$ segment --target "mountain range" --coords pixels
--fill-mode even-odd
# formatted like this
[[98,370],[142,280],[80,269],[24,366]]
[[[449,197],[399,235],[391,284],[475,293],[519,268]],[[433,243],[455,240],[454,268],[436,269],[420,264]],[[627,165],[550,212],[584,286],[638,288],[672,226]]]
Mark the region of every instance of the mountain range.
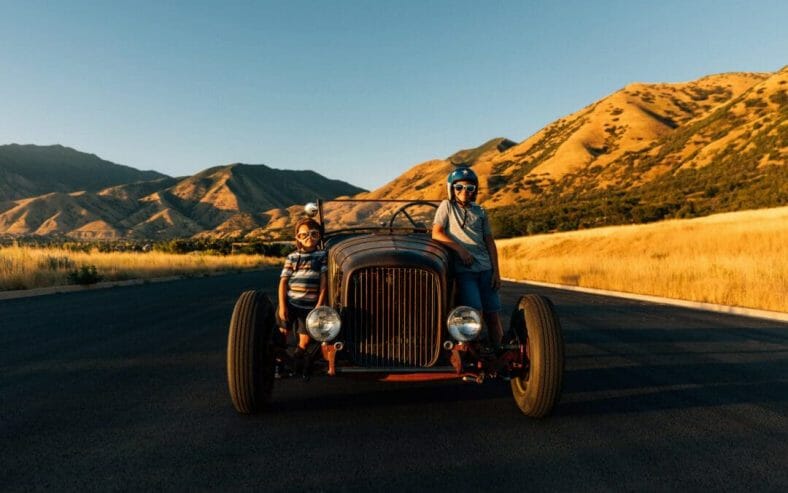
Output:
[[134,168],[113,163],[102,159],[92,154],[87,154],[61,145],[45,146],[9,144],[0,146],[0,203],[54,192],[97,191],[107,187],[133,182],[166,178],[164,174],[153,171],[140,171]]
[[[489,211],[498,237],[702,215],[726,211],[788,205],[788,66],[774,73],[725,73],[681,83],[634,83],[550,124],[521,142],[499,137],[452,155],[419,163],[379,189],[367,192],[346,183],[328,179],[310,171],[282,171],[259,165],[235,164],[211,168],[194,176],[178,179],[121,166],[60,146],[0,146],[0,234],[60,234],[84,238],[169,238],[187,236],[240,236],[273,237],[289,225],[304,201],[348,195],[364,198],[439,199],[445,197],[445,177],[455,165],[471,165],[480,178],[479,202]],[[340,222],[385,215],[391,208],[371,209],[367,206],[347,206],[334,219]]]
[[[271,210],[320,198],[324,199],[359,193],[362,189],[338,180],[331,180],[311,171],[277,170],[264,165],[250,165],[237,163],[207,169],[193,176],[179,179],[164,176],[154,179],[106,187],[99,190],[59,191],[0,203],[0,233],[19,235],[43,235],[60,234],[82,239],[168,239],[203,234],[236,236],[240,233],[265,227],[276,214]],[[71,187],[79,189],[85,184],[72,176]]]

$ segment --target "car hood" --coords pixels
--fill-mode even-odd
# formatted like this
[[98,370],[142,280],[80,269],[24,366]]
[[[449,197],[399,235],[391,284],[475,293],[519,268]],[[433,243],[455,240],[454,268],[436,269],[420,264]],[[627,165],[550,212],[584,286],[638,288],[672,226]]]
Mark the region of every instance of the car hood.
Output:
[[356,269],[366,267],[389,266],[418,267],[431,270],[440,275],[445,275],[449,262],[449,253],[441,244],[422,234],[404,235],[376,234],[366,234],[342,240],[333,246],[329,251],[330,261],[336,269],[347,274]]

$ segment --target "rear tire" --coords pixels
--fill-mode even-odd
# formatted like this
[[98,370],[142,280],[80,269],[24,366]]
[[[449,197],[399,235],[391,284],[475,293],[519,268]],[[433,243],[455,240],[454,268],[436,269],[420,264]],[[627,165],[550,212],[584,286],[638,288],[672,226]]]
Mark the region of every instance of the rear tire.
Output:
[[274,350],[272,339],[275,323],[273,307],[268,297],[262,291],[247,291],[241,294],[234,307],[229,329],[227,353],[227,371],[229,391],[235,409],[241,414],[252,414],[262,411],[269,402],[274,382]]
[[526,346],[526,366],[521,375],[513,377],[510,383],[514,400],[522,412],[529,417],[541,418],[550,413],[559,400],[562,386],[564,363],[564,346],[559,321],[552,303],[546,297],[535,295],[526,295],[521,297],[515,310],[512,315],[512,329],[520,342]]

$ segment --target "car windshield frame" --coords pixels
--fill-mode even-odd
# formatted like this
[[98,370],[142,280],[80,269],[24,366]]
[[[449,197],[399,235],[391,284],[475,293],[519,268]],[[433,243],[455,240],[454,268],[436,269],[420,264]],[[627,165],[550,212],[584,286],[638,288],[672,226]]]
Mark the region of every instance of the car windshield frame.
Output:
[[[326,205],[339,203],[344,204],[363,204],[367,203],[388,204],[400,204],[404,206],[408,204],[431,207],[436,209],[443,199],[332,199],[325,200],[319,198],[316,202],[317,208],[317,219],[321,226],[322,234],[325,239],[332,236],[345,234],[370,232],[429,233],[431,229],[431,222],[422,229],[413,225],[403,226],[392,225],[386,221],[376,224],[368,224],[331,229],[331,221],[327,219]],[[390,218],[394,218],[394,213],[401,209],[397,207],[391,213]],[[400,212],[407,220],[411,218],[406,212]]]

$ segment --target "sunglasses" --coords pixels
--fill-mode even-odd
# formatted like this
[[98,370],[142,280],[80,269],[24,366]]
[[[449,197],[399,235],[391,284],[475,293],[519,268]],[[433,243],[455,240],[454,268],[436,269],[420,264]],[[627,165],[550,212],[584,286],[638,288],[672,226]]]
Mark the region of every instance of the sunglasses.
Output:
[[297,234],[295,238],[302,240],[306,239],[310,237],[313,239],[319,239],[320,237],[320,232],[317,230],[310,230],[307,232],[302,232]]
[[477,186],[476,185],[472,185],[454,184],[453,189],[458,192],[462,191],[463,190],[467,190],[467,192],[472,193],[476,191],[477,190]]

